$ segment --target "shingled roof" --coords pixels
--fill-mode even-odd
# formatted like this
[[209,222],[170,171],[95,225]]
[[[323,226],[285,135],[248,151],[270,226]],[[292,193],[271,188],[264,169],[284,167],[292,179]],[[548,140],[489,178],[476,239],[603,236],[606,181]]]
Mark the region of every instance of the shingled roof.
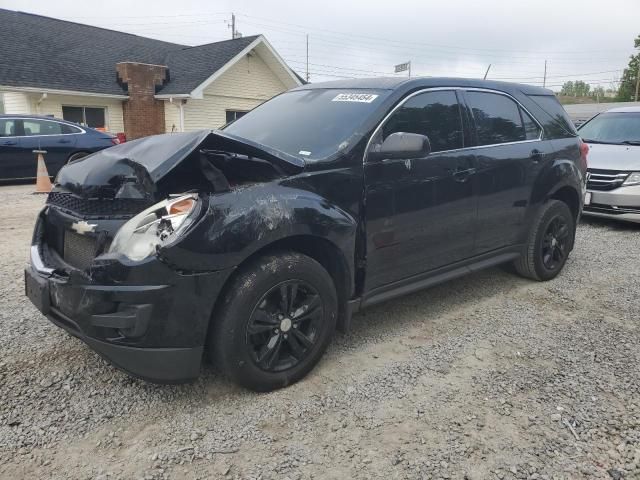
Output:
[[171,43],[112,30],[22,12],[0,9],[0,36],[3,40],[0,55],[0,86],[26,87],[116,95],[127,94],[117,80],[115,65],[120,62],[136,62],[168,66],[170,81],[157,93],[166,94],[187,94],[221,68],[256,40],[259,36],[245,37],[193,47]]

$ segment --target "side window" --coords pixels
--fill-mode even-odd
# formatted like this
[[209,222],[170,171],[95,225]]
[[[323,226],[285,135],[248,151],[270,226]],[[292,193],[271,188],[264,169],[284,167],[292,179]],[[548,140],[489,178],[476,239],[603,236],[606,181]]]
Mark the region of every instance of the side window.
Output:
[[382,128],[382,141],[391,134],[398,132],[415,133],[425,135],[429,138],[432,152],[436,152],[463,148],[463,134],[462,121],[459,104],[454,91],[435,91],[433,92],[426,92],[415,96],[406,101],[387,121]]
[[544,125],[545,131],[545,135],[548,135],[552,138],[565,138],[577,135],[575,126],[555,95],[530,95],[529,97],[544,113],[547,118],[543,120],[540,116],[536,116]]
[[11,119],[0,119],[0,137],[9,137],[17,135],[16,130],[15,120]]
[[521,115],[524,123],[525,132],[527,140],[534,140],[540,138],[541,130],[537,123],[533,119],[527,112],[520,108]]
[[25,136],[42,135],[60,135],[62,132],[61,124],[53,121],[37,120],[25,119],[23,123],[24,127],[24,132]]
[[516,102],[506,96],[494,93],[469,91],[465,95],[472,109],[475,122],[479,145],[489,145],[527,140],[527,134],[520,113],[520,109]]

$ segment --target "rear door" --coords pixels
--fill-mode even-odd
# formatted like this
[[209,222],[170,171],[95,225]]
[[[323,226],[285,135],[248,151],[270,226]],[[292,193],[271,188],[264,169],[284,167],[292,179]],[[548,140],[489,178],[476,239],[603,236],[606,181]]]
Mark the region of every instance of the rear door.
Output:
[[468,110],[475,126],[475,142],[476,146],[473,150],[477,161],[477,172],[474,178],[474,188],[477,198],[478,214],[475,247],[475,254],[481,254],[516,244],[520,238],[534,180],[546,157],[554,152],[551,145],[541,140],[542,130],[537,122],[514,98],[501,92],[467,89],[464,94]]
[[455,90],[427,90],[411,97],[398,107],[381,126],[371,141],[370,149],[374,149],[392,133],[403,132],[427,135],[430,140],[432,153],[423,158],[366,160],[365,167],[367,242],[367,291],[465,259],[473,255],[473,234],[475,226],[476,209],[471,178],[474,172],[473,154],[464,149],[465,143],[462,110]]
[[[50,175],[55,175],[60,168],[65,164],[74,149],[77,136],[73,134],[67,125],[54,120],[40,119],[24,119],[23,123],[24,135],[21,139],[21,145],[26,151],[43,150],[47,152],[44,157]],[[35,155],[31,153],[32,158]]]

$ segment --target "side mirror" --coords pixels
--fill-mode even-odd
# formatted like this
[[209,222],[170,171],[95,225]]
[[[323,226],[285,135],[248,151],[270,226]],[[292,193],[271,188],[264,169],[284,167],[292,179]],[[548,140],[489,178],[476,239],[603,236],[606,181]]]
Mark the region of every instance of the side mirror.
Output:
[[370,158],[374,160],[379,159],[406,159],[421,158],[427,156],[431,151],[430,141],[427,136],[419,134],[402,132],[396,132],[387,137],[377,150],[370,152]]

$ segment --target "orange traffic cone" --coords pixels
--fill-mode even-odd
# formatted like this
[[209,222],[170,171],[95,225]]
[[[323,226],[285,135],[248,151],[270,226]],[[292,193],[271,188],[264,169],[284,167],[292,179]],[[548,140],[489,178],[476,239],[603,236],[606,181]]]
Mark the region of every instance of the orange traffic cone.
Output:
[[36,185],[36,189],[34,193],[48,193],[52,190],[52,185],[46,166],[44,159],[44,156],[47,152],[43,150],[34,150],[33,153],[37,154],[37,170]]

